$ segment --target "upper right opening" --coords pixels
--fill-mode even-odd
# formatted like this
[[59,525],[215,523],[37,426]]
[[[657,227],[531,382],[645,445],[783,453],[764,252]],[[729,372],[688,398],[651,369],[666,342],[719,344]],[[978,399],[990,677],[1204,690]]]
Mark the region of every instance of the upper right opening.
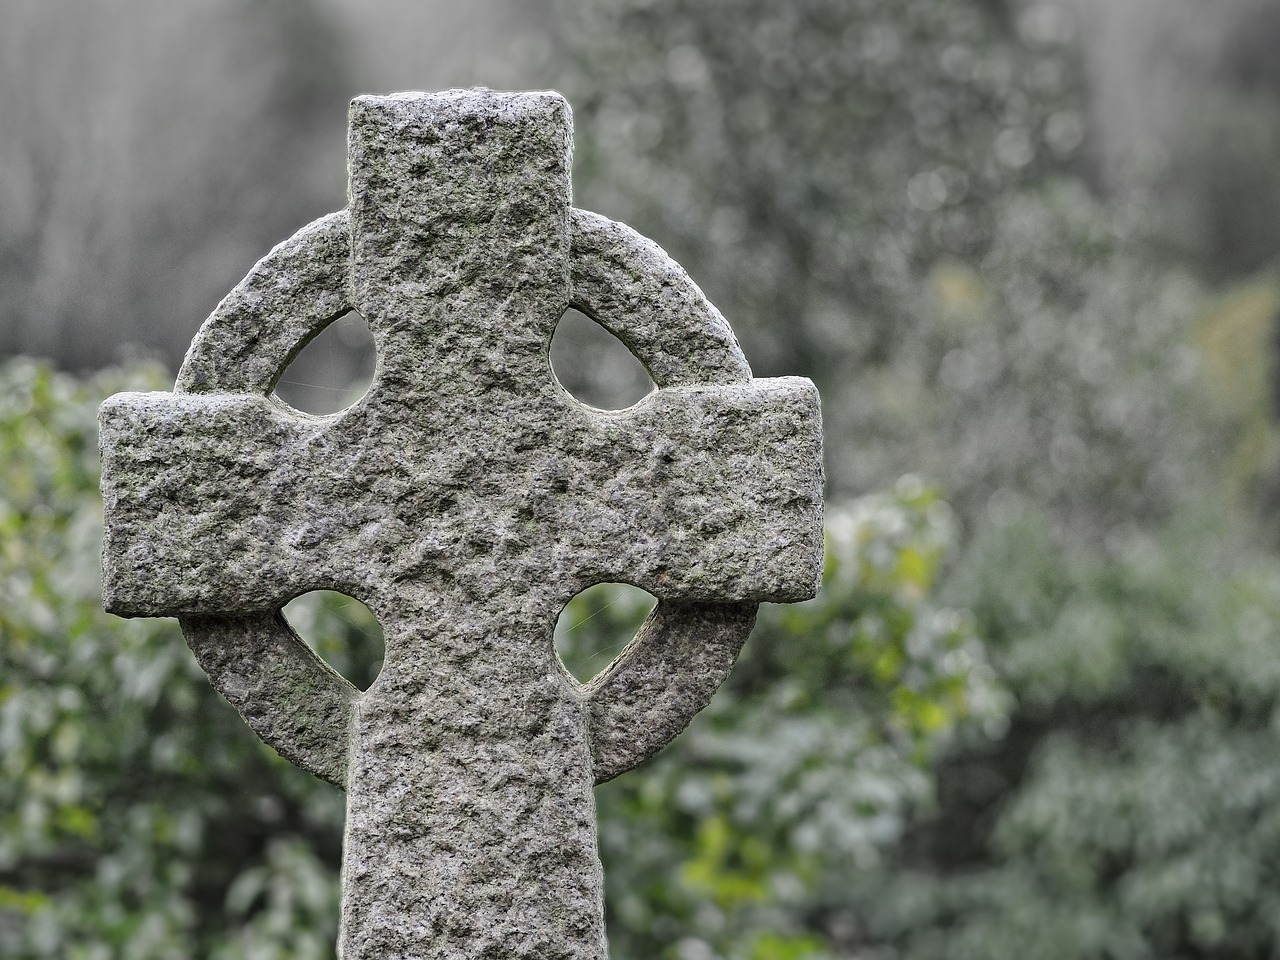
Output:
[[550,361],[556,378],[575,399],[596,409],[619,410],[635,404],[655,388],[650,376],[642,365],[620,340],[582,312],[570,307],[560,319],[551,342]]

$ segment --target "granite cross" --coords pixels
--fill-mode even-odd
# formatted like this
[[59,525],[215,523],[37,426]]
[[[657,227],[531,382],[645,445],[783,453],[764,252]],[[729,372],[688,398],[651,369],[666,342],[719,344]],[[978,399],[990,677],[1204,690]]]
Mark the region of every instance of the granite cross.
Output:
[[[104,600],[120,616],[175,615],[210,680],[278,753],[348,791],[339,954],[346,958],[603,958],[607,955],[592,787],[648,758],[682,730],[724,679],[753,623],[758,601],[797,601],[815,593],[822,568],[820,415],[816,390],[803,378],[753,379],[730,328],[678,264],[629,228],[570,206],[570,109],[558,94],[460,91],[356,98],[349,114],[349,207],[313,223],[271,251],[213,312],[193,341],[172,393],[116,394],[100,410],[105,515]],[[354,308],[368,321],[379,355],[371,390],[347,411],[318,419],[291,409],[269,395],[291,358],[330,321]],[[557,383],[547,358],[554,327],[571,304],[614,333],[643,363],[659,388],[630,409],[606,413],[580,404]],[[579,685],[558,662],[551,637],[558,612],[579,590],[609,580],[645,587],[660,601],[631,644],[595,679]],[[362,693],[329,668],[293,633],[279,611],[289,599],[319,588],[362,599],[384,624],[387,655],[379,677]]]

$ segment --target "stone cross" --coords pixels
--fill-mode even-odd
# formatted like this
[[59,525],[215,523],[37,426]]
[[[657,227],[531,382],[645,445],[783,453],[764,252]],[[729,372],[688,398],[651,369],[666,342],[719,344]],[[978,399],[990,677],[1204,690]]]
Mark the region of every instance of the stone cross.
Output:
[[[558,94],[456,91],[356,98],[349,114],[349,207],[315,222],[272,250],[222,302],[196,335],[172,393],[118,394],[100,412],[105,508],[104,603],[119,616],[177,616],[201,666],[254,730],[283,756],[347,791],[339,955],[346,958],[606,958],[593,787],[646,759],[677,735],[723,681],[753,623],[757,603],[812,597],[822,569],[820,412],[814,385],[800,378],[753,379],[730,328],[677,263],[629,228],[570,206],[571,118]],[[293,410],[269,396],[287,364],[327,324],[353,308],[368,321],[379,355],[371,390],[347,411],[319,419]],[[554,327],[571,304],[617,335],[646,367],[659,389],[631,408],[609,413],[581,405],[556,382],[547,358]],[[560,609],[581,589],[608,580],[637,584],[660,599],[635,639],[601,675],[581,685],[558,663],[551,636]],[[280,615],[286,601],[317,588],[340,591],[366,602],[386,631],[385,666],[368,691],[358,691],[315,656]]]

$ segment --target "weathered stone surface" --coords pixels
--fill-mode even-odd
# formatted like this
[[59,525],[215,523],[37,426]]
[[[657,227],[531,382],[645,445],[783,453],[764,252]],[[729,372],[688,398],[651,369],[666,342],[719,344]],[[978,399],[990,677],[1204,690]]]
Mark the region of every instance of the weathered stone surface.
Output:
[[[340,955],[353,958],[605,958],[592,787],[648,758],[681,730],[721,683],[752,626],[757,601],[805,599],[817,589],[822,565],[820,417],[816,392],[804,379],[754,380],[728,325],[676,263],[631,229],[569,206],[570,111],[558,95],[455,91],[360,98],[351,105],[350,208],[314,223],[272,251],[216,309],[194,340],[173,394],[119,394],[102,405],[105,604],[120,615],[177,615],[200,663],[249,724],[287,758],[348,790]],[[358,404],[330,418],[307,417],[267,397],[290,359],[328,323],[353,307],[369,321],[380,356],[372,388]],[[661,388],[628,411],[603,412],[580,405],[555,382],[546,354],[557,321],[572,303],[630,346]],[[596,582],[622,580],[650,589],[661,601],[633,642],[599,678],[580,686],[557,662],[551,637],[558,611],[576,592]],[[363,695],[314,656],[278,614],[288,599],[314,589],[338,589],[365,602],[384,625],[387,658],[379,678]]]
[[112,514],[105,599],[110,611],[129,616],[272,610],[298,594],[321,587],[363,596],[384,586],[445,575],[457,587],[482,599],[495,581],[521,576],[554,583],[564,599],[595,582],[626,580],[671,600],[796,600],[812,593],[816,556],[794,550],[793,532],[813,514],[812,465],[818,452],[816,396],[809,382],[791,378],[748,386],[667,388],[618,413],[602,417],[551,386],[503,397],[482,413],[466,395],[461,410],[437,397],[406,423],[375,396],[334,421],[298,418],[264,396],[122,395],[103,403],[101,422]]

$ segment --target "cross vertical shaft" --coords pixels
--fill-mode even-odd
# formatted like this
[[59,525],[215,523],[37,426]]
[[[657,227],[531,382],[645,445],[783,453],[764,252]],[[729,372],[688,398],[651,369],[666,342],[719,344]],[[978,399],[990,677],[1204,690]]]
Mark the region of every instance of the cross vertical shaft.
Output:
[[[598,960],[606,954],[585,712],[545,641],[555,621],[555,597],[512,576],[478,587],[443,566],[426,564],[414,585],[387,599],[388,657],[381,676],[353,711],[339,955],[348,960],[419,956]],[[472,417],[454,425],[449,444],[482,463],[496,426],[488,418],[520,419],[555,325],[568,303],[569,117],[565,102],[554,96],[492,97],[470,93],[358,99],[352,105],[350,132],[350,223],[354,303],[404,375],[387,401],[428,412],[442,394],[473,393]],[[405,444],[440,444],[442,437],[413,435],[427,425],[419,415],[408,421]]]

